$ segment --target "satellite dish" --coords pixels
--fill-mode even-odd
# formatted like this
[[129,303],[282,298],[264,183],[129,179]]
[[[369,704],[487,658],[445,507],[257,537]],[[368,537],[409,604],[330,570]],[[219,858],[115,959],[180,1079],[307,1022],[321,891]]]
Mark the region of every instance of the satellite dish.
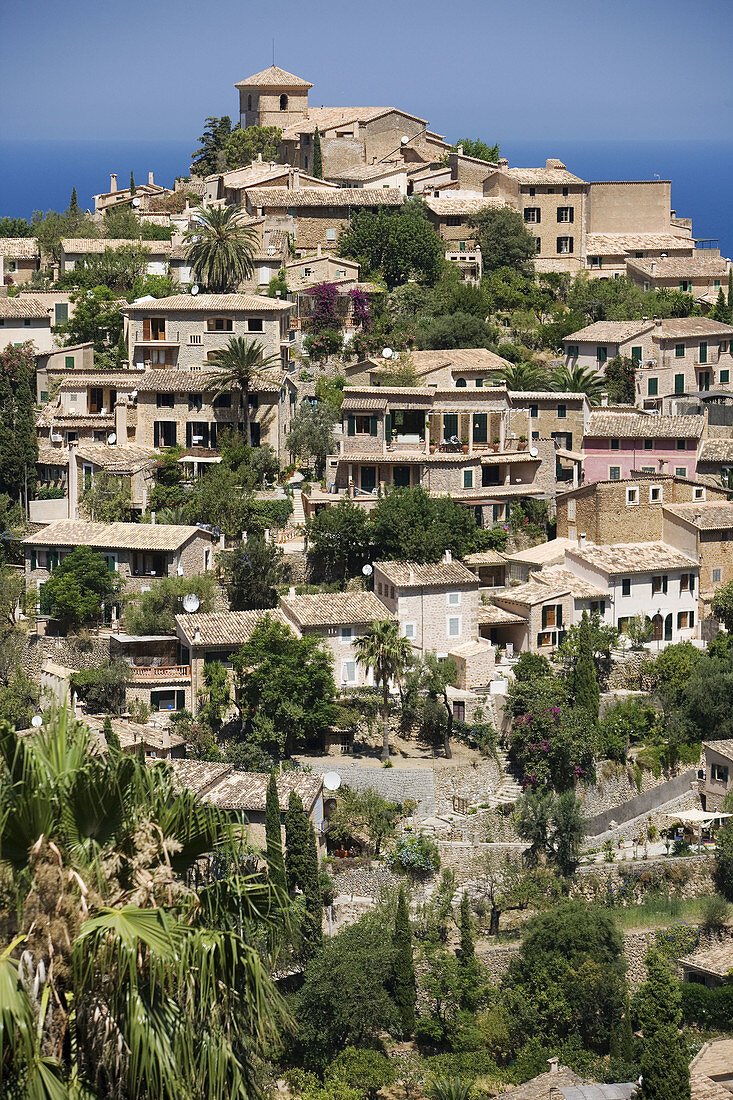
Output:
[[107,444],[112,445],[116,444],[117,438],[116,434],[113,432],[108,435],[107,440]]
[[130,396],[132,400],[133,400],[137,399],[138,395],[138,390],[136,389],[132,391],[131,392]]
[[136,197],[132,199],[131,205],[136,208],[140,207],[140,199]]
[[529,452],[530,456],[534,458],[538,457],[538,450],[535,446],[531,446],[529,450]]
[[[31,721],[31,725],[35,728],[40,728],[43,723],[43,717],[39,714],[37,714],[32,717]],[[336,778],[340,785],[340,779],[337,775]]]
[[195,285],[192,285],[190,291],[191,295],[197,295],[199,292],[199,287],[197,284],[193,284]]
[[384,347],[382,353],[382,357],[386,359],[392,358],[394,354],[393,350],[389,347]]
[[403,135],[401,138],[401,143],[402,145],[406,145],[410,140],[409,136]]
[[182,601],[184,610],[189,613],[193,613],[197,611],[200,605],[199,597],[194,593],[189,593],[184,596]]
[[342,781],[340,775],[335,772],[329,772],[325,774],[323,782],[324,784],[324,788],[329,791],[335,791],[340,788]]
[[362,572],[364,576],[370,576],[373,572],[373,568],[371,564],[367,563],[362,567]]
[[63,442],[63,437],[60,433],[56,432],[52,432],[50,437],[52,442],[57,443]]

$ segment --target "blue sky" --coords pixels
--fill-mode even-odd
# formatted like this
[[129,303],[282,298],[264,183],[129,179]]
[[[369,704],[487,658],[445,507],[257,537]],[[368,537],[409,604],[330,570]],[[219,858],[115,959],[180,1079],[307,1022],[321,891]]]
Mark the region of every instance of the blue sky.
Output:
[[234,82],[270,64],[274,36],[277,64],[314,82],[311,102],[316,105],[395,105],[423,117],[450,139],[472,135],[502,142],[547,140],[550,156],[552,140],[729,140],[733,100],[730,59],[733,42],[733,2],[726,0],[526,0],[522,3],[475,0],[373,0],[365,5],[336,0],[208,0],[129,0],[114,6],[94,0],[6,0],[0,7],[0,60],[2,67],[0,130],[6,140],[196,140],[205,115],[236,114]]

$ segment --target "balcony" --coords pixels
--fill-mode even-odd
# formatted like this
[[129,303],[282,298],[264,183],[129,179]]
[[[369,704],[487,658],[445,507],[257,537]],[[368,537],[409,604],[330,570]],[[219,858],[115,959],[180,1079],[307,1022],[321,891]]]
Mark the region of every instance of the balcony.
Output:
[[143,666],[137,665],[130,668],[130,677],[133,683],[159,683],[175,681],[189,680],[191,675],[190,665],[171,665],[167,666],[157,665]]
[[175,347],[180,345],[180,330],[171,331],[167,332],[164,338],[153,336],[145,337],[141,328],[135,330],[134,344],[142,346],[167,347]]

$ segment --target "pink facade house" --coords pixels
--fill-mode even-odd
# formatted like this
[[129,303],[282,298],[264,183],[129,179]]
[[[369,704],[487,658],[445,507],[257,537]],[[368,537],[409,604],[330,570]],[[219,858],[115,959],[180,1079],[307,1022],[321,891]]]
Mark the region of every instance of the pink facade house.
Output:
[[705,426],[704,416],[664,416],[640,412],[595,411],[590,415],[583,445],[585,483],[631,478],[635,472],[662,473],[685,477],[695,477],[698,451]]

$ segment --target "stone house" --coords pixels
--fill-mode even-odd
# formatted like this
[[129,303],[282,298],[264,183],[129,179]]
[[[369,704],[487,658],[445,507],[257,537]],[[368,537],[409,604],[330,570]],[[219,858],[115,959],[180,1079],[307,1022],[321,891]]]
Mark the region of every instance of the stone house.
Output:
[[[680,958],[679,962],[684,982],[696,982],[712,989],[729,983],[733,969],[733,943],[729,940],[700,950]],[[733,1074],[727,1073],[728,1081],[732,1078]]]
[[[142,748],[146,757],[151,760],[179,760],[186,757],[186,744],[184,738],[167,727],[159,728],[148,724],[144,725],[124,718],[110,717],[113,731],[118,737],[123,752],[136,753]],[[83,720],[85,725],[98,734],[98,741],[103,751],[107,748],[103,734],[104,718],[85,714]]]
[[631,478],[636,470],[648,474],[673,473],[678,477],[686,478],[695,476],[699,444],[706,427],[704,418],[699,416],[677,416],[651,415],[640,412],[601,411],[590,413],[583,443],[585,480],[591,482],[598,480],[619,480]]
[[[505,359],[486,348],[473,349],[411,350],[407,356],[407,361],[414,371],[419,385],[444,390],[454,388],[494,388],[494,393],[503,386],[503,374],[512,365]],[[374,356],[345,365],[344,372],[351,386],[364,387],[381,386],[384,375],[399,366],[400,358],[396,361],[391,357]]]
[[62,239],[60,245],[59,274],[64,274],[72,271],[90,257],[99,255],[108,250],[116,250],[124,246],[147,249],[149,256],[147,264],[147,275],[168,275],[171,250],[171,241],[130,239],[100,238],[81,238],[79,239]]
[[[201,800],[230,812],[238,823],[245,821],[248,826],[248,838],[253,845],[261,849],[265,847],[265,811],[269,774],[237,771],[227,764],[188,760],[174,760],[171,765],[178,784],[192,791]],[[316,836],[319,859],[325,849],[325,820],[322,775],[297,771],[286,771],[277,776],[277,789],[281,812],[282,836],[283,847],[285,842],[284,819],[291,791],[299,795]]]
[[40,269],[40,249],[38,239],[31,237],[22,238],[0,238],[0,285],[8,286],[25,284],[30,280],[32,275]]
[[699,562],[699,596],[698,617],[704,637],[710,638],[720,629],[710,610],[710,602],[717,588],[733,580],[733,502],[702,497],[691,503],[665,504],[663,508],[663,538],[664,542],[682,551]]
[[0,298],[0,349],[12,344],[19,345],[31,341],[36,351],[42,353],[49,352],[55,345],[51,327],[52,323],[48,309],[43,303],[31,298],[4,297]]
[[405,197],[408,192],[408,171],[405,163],[392,160],[367,164],[346,165],[340,169],[330,173],[330,180],[339,187],[354,188],[374,187],[389,188],[397,188]]
[[50,393],[57,388],[68,372],[77,369],[91,371],[94,365],[94,347],[91,341],[79,344],[56,348],[36,356],[36,389],[38,403],[42,405],[48,402]]
[[110,173],[110,188],[108,192],[93,196],[94,200],[95,215],[104,215],[109,209],[130,204],[135,197],[139,200],[139,209],[142,211],[146,210],[151,199],[167,196],[173,194],[171,190],[161,185],[155,184],[153,172],[148,172],[148,183],[137,184],[134,195],[130,187],[118,188],[118,177],[116,173]]
[[325,282],[341,284],[345,289],[357,285],[359,278],[359,264],[354,261],[340,258],[334,252],[323,252],[319,244],[315,253],[285,263],[284,268],[289,291],[294,292]]
[[699,476],[707,480],[713,478],[720,481],[723,486],[733,486],[733,438],[719,438],[708,438],[702,441],[698,458],[697,471]]
[[483,270],[480,246],[476,237],[476,231],[470,224],[471,219],[486,209],[499,209],[506,205],[501,198],[490,198],[464,191],[449,190],[438,195],[424,197],[428,219],[445,244],[446,258],[459,264],[465,275],[478,280]]
[[733,787],[733,740],[703,741],[704,761],[704,778],[701,777],[700,788],[701,805],[705,811],[714,811],[722,809],[724,800]]
[[230,337],[240,337],[262,344],[265,356],[277,356],[284,368],[289,360],[289,316],[293,305],[269,297],[241,294],[181,294],[165,298],[140,300],[124,307],[125,329],[130,365],[135,368],[173,366],[179,369],[201,368],[217,350],[225,347]]
[[509,391],[511,429],[515,437],[524,435],[534,446],[540,440],[553,439],[556,444],[556,478],[558,482],[577,482],[580,478],[583,463],[582,444],[591,411],[591,407],[586,394],[567,392]]
[[213,568],[214,546],[212,534],[197,527],[180,525],[144,524],[119,522],[108,524],[70,519],[65,519],[50,524],[23,539],[26,584],[42,586],[66,555],[79,546],[87,546],[104,554],[110,571],[117,572],[124,581],[127,592],[140,593],[149,588],[151,579],[167,576],[194,576]]
[[559,535],[554,539],[521,549],[512,554],[505,554],[506,568],[506,579],[508,584],[525,583],[530,580],[531,575],[537,571],[554,566],[564,564],[565,556],[565,551],[574,545],[574,540],[561,537]]
[[245,206],[246,191],[253,187],[305,187],[332,191],[336,189],[336,185],[303,172],[289,165],[263,161],[260,154],[258,159],[246,166],[209,176],[205,179],[205,200],[207,205],[223,202],[227,205]]
[[562,643],[567,627],[573,623],[575,602],[570,587],[560,581],[556,584],[544,584],[535,579],[531,579],[525,583],[493,595],[492,602],[499,611],[508,612],[513,618],[508,622],[484,620],[480,628],[481,635],[500,645],[512,644],[515,652],[527,651],[548,655]]
[[721,286],[727,291],[727,279],[730,262],[721,256],[701,254],[699,249],[696,255],[667,257],[663,259],[627,259],[627,273],[630,279],[645,291],[663,289],[682,292],[691,295],[698,301],[715,300]]
[[588,541],[600,544],[653,540],[665,541],[664,506],[711,501],[724,502],[728,496],[726,490],[703,479],[684,478],[669,474],[636,472],[633,477],[620,480],[598,480],[558,494],[556,498],[556,528],[558,539],[565,538],[572,543],[583,534]]
[[479,579],[460,562],[452,560],[451,551],[447,551],[439,563],[420,564],[412,562],[386,562],[374,563],[374,593],[386,606],[390,614],[398,618],[402,635],[411,641],[413,648],[422,656],[432,650],[439,658],[446,657],[452,650],[478,637]]
[[630,617],[643,616],[650,620],[654,631],[652,645],[659,647],[670,642],[690,641],[700,637],[697,619],[697,595],[699,584],[698,560],[663,542],[640,542],[610,545],[596,545],[580,539],[580,545],[565,552],[565,568],[582,580],[589,582],[610,595],[601,614],[604,621],[625,634]]
[[695,256],[695,241],[679,227],[672,226],[661,232],[588,232],[586,239],[586,254],[585,265],[594,278],[611,278],[627,275],[636,281],[635,274],[630,265],[646,267],[654,263],[689,261]]
[[297,596],[292,588],[289,595],[281,597],[280,610],[302,636],[314,635],[320,638],[333,659],[336,683],[344,689],[373,684],[373,671],[364,669],[357,660],[354,642],[373,622],[397,618],[373,592],[322,593]]
[[466,555],[462,562],[475,573],[482,588],[498,588],[503,587],[505,583],[507,562],[505,555],[490,549]]

